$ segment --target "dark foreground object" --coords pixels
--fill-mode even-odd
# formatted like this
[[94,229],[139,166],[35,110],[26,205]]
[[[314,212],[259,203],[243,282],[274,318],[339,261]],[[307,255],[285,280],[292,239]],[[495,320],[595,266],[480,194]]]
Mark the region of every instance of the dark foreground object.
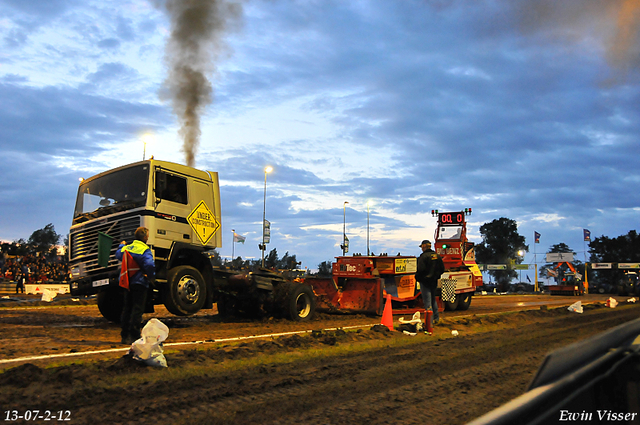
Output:
[[495,425],[508,424],[547,424],[565,421],[640,423],[640,318],[586,340],[557,350],[546,357],[530,385],[528,392],[499,408],[472,422],[472,425],[489,424]]

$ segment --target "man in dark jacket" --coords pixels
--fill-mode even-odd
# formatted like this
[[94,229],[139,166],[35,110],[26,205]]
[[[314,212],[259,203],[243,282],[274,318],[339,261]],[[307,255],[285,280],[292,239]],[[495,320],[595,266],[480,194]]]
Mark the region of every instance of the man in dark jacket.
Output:
[[420,245],[422,252],[417,261],[417,269],[415,277],[420,284],[421,293],[425,310],[431,310],[433,313],[433,324],[439,323],[439,313],[436,298],[437,283],[440,276],[444,271],[444,265],[442,259],[431,248],[431,242],[424,239]]
[[149,235],[149,230],[144,227],[139,227],[134,234],[134,242],[127,246],[126,241],[122,241],[115,253],[116,258],[121,261],[125,251],[129,253],[140,269],[129,279],[129,288],[125,291],[123,312],[121,318],[121,343],[129,345],[139,338],[142,319],[146,303],[150,282],[154,280],[155,276],[155,264],[150,248],[146,245]]

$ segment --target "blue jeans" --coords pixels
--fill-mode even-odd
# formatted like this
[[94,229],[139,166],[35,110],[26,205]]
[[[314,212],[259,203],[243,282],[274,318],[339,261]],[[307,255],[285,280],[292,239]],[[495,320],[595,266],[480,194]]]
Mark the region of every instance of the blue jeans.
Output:
[[438,307],[435,294],[437,288],[432,288],[421,282],[421,292],[424,306],[426,310],[432,310],[433,314],[432,318],[434,323],[439,320],[439,314]]

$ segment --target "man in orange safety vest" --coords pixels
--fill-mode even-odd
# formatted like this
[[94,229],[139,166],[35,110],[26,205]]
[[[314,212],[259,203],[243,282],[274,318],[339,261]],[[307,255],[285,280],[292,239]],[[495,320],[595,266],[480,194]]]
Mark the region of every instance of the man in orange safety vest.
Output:
[[141,324],[150,284],[155,278],[155,265],[152,252],[146,243],[149,237],[149,229],[140,226],[134,233],[134,241],[127,246],[126,241],[121,242],[115,254],[116,258],[122,262],[120,285],[126,289],[124,297],[124,306],[121,318],[121,343],[129,345],[140,337]]

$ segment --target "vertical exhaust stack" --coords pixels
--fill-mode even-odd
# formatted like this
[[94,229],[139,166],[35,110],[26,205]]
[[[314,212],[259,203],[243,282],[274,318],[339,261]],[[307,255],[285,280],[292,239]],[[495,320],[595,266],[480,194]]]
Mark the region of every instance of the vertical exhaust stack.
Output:
[[186,165],[193,167],[195,163],[195,156],[199,145],[201,132],[200,125],[202,115],[207,105],[212,102],[214,90],[208,77],[216,71],[216,60],[226,48],[223,38],[226,30],[238,28],[242,14],[242,6],[238,3],[222,0],[166,0],[156,2],[157,6],[167,12],[171,23],[171,33],[165,49],[165,58],[168,68],[168,74],[161,98],[170,100],[174,111],[180,123],[179,133],[183,140],[183,150],[185,154]]

